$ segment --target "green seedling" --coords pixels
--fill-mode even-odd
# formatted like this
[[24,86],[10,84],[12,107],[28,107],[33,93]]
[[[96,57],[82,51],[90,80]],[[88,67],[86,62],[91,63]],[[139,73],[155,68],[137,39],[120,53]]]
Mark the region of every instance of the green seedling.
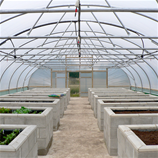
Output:
[[[8,145],[20,132],[20,130],[16,129],[11,133],[6,136],[3,136],[4,135],[4,131],[3,128],[0,132],[1,133],[0,136],[1,139],[0,140],[2,139],[2,136],[4,140],[5,139],[4,141],[0,141],[0,145]],[[2,133],[2,131],[3,131],[3,132]]]
[[2,107],[1,109],[0,107],[0,113],[11,113],[11,110],[7,108]]
[[21,107],[21,108],[14,111],[12,112],[15,114],[27,114],[31,112],[31,109],[25,108],[26,107]]

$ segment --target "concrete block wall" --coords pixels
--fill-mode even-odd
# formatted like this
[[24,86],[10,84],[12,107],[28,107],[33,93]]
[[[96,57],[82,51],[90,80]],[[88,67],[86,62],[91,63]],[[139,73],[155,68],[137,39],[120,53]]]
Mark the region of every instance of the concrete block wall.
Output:
[[36,158],[38,157],[37,152],[37,127],[33,125],[25,126],[27,125],[0,125],[0,129],[7,129],[5,130],[14,129],[23,129],[23,130],[10,144],[6,145],[0,145],[0,157],[3,158]]
[[[30,109],[35,110],[45,110],[40,114],[0,114],[0,120],[4,120],[0,122],[4,124],[10,124],[27,125],[36,125],[37,127],[37,134],[38,150],[38,154],[41,155],[46,155],[51,144],[53,137],[53,110],[52,108],[48,108],[44,107],[45,108],[39,107],[30,107]],[[20,107],[7,107],[11,109],[16,109]]]
[[158,97],[149,95],[147,94],[139,93],[135,92],[131,92],[125,91],[127,92],[122,91],[124,92],[92,92],[91,95],[91,103],[92,105],[90,106],[94,107],[94,95],[98,95],[98,97],[105,97],[106,99],[119,98],[123,98],[121,99],[126,98],[140,98],[140,97],[144,98],[148,98],[153,97],[158,98]]
[[90,103],[91,105],[91,93],[94,92],[103,92],[111,94],[109,93],[113,92],[111,93],[116,92],[120,93],[120,91],[123,92],[131,92],[131,93],[135,92],[129,89],[121,88],[88,88],[88,100]]
[[66,100],[66,96],[62,96],[64,97],[60,97],[60,117],[61,119],[64,115],[64,109]]
[[145,107],[152,107],[150,106],[154,107],[158,107],[158,102],[132,102],[126,103],[120,102],[116,103],[118,102],[112,103],[104,103],[102,99],[100,100],[98,100],[97,113],[97,123],[100,130],[101,131],[103,131],[104,123],[104,108],[107,107],[142,107],[140,106]]
[[[11,97],[26,98],[24,99],[29,98],[35,98],[33,99],[37,98],[35,99],[39,98],[44,100],[47,99],[60,99],[60,117],[62,118],[64,114],[64,110],[66,110],[68,103],[67,104],[68,100],[68,97],[64,96],[59,98],[53,97],[49,97],[47,96],[51,93],[45,94],[47,93],[33,93],[29,92],[31,93],[24,93],[20,95],[21,94],[13,94],[6,96],[7,98]],[[58,92],[54,94],[60,95],[61,94],[65,94],[66,96],[66,92],[62,93],[58,93]]]
[[[140,95],[133,93],[135,94],[128,94],[128,93],[125,95],[108,95],[110,96],[106,95],[100,95],[98,94],[93,96],[94,100],[93,103],[94,111],[94,115],[97,119],[97,108],[98,100],[101,99],[125,99],[123,98],[128,99],[135,99],[133,98],[137,99],[142,98],[146,99],[149,98],[153,98],[151,96],[143,94],[143,95],[138,94]],[[155,95],[154,98],[156,97]]]
[[117,142],[118,144],[117,137],[117,129],[119,125],[130,125],[147,124],[158,124],[158,114],[153,113],[143,114],[116,114],[112,111],[115,110],[158,110],[158,107],[129,107],[111,107],[107,108],[104,108],[104,134],[105,138],[104,138],[107,148],[108,151],[111,156],[117,156],[118,153],[117,148]]
[[53,108],[53,127],[54,131],[58,130],[60,123],[60,100],[58,99],[54,99],[50,101],[54,101],[51,103],[47,103],[41,102],[35,103],[29,102],[31,103],[27,102],[0,102],[0,107],[22,107],[20,106],[29,107],[49,107]]
[[158,124],[154,124],[152,125],[120,125],[117,130],[118,144],[118,158],[157,158],[158,156],[158,145],[147,145],[138,137],[135,134],[132,130],[146,130],[150,131],[154,130],[158,130]]
[[[66,104],[67,106],[70,100],[70,88],[65,88],[61,89],[55,88],[45,88],[47,89],[43,88],[36,88],[31,90],[25,91],[20,93],[20,95],[49,95],[55,93],[53,94],[62,93],[66,94],[66,98],[67,102]],[[12,94],[15,95],[19,93],[14,93],[16,94]]]
[[55,93],[60,92],[61,93],[66,92],[67,104],[69,103],[70,99],[70,88],[34,88],[34,89],[27,91],[26,91],[23,93],[28,92],[46,92]]

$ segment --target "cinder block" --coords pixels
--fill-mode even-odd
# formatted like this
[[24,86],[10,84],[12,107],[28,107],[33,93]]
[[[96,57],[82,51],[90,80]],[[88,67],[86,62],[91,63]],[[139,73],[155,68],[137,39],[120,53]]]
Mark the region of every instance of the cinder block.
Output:
[[[153,117],[156,118],[156,117],[158,118],[158,114],[151,113],[145,114],[116,114],[112,111],[115,110],[135,110],[133,109],[138,110],[158,110],[158,107],[132,107],[128,108],[120,107],[111,107],[107,108],[104,108],[104,119],[109,117],[111,118],[105,121],[105,119],[104,121],[105,128],[104,126],[103,130],[104,128],[104,134],[105,138],[104,139],[107,146],[108,151],[111,156],[117,156],[117,148],[116,144],[118,144],[117,139],[117,129],[119,125],[128,125],[135,124],[133,125],[140,124],[153,124]],[[130,145],[129,144],[128,151],[129,149],[130,151],[125,154],[130,158],[131,154],[132,153],[130,152],[134,153],[134,151],[131,151],[131,149]],[[132,133],[128,133],[130,139],[132,136],[129,135]],[[131,138],[132,139],[134,140],[134,138]],[[156,120],[158,121],[158,119]],[[128,145],[127,143],[126,145]],[[138,144],[137,145],[138,147]]]
[[137,137],[133,131],[132,133],[133,128],[135,130],[154,130],[158,130],[158,125],[157,128],[155,124],[152,125],[121,125],[119,126],[117,131],[118,137],[118,158],[125,158],[123,157],[130,158],[157,158],[158,156],[158,145],[146,145],[138,136]]
[[[23,131],[7,145],[0,145],[0,157],[3,158],[18,158],[27,157],[27,155],[31,155],[31,157],[29,158],[37,158],[37,142],[33,141],[29,141],[29,139],[33,137],[37,137],[36,132],[37,127],[32,125],[26,126],[28,125],[0,125],[2,129],[23,129]],[[34,147],[32,148],[28,147],[30,146]],[[16,128],[12,128],[15,126],[16,126]]]
[[[103,131],[104,121],[105,120],[104,117],[104,108],[107,107],[151,107],[149,106],[154,107],[158,107],[158,102],[134,102],[130,103],[132,102],[126,103],[121,102],[115,103],[105,103],[104,104],[103,99],[99,99],[98,101],[97,114],[98,112],[97,117],[97,123],[100,130],[101,131]],[[132,118],[134,122],[134,120],[136,118]],[[157,121],[155,118],[155,122]],[[104,120],[103,121],[103,122],[100,121]],[[140,119],[141,121],[141,118]]]
[[[49,146],[53,133],[53,110],[52,108],[42,107],[30,107],[30,109],[35,110],[45,110],[40,114],[0,114],[0,116],[3,116],[5,121],[5,119],[6,119],[5,123],[10,124],[19,124],[32,125],[36,125],[37,127],[37,131],[36,135],[37,139],[40,139],[40,150],[45,150],[44,154],[45,153],[46,155],[46,151],[48,151],[47,147]],[[21,140],[24,140],[24,137],[28,138],[27,137],[28,133],[24,132],[23,135],[20,135],[21,138],[22,136]],[[29,144],[30,142],[34,142],[37,140],[34,138],[31,139],[33,140],[29,140],[28,143]],[[23,155],[27,156],[25,152],[22,147],[21,151],[23,154]],[[11,109],[16,109],[19,107],[8,107]],[[13,146],[19,145],[19,142],[13,144],[15,145]],[[28,145],[24,144],[28,147],[32,147],[29,145]],[[26,149],[26,147],[23,148]],[[42,146],[43,148],[43,149],[41,148]],[[42,141],[44,142],[41,142]]]

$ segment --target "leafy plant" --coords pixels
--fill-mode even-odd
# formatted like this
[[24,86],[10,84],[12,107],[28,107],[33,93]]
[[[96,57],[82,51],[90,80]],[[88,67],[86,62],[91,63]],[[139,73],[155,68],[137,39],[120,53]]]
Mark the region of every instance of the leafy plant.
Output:
[[1,131],[0,129],[0,140],[2,140],[4,132],[3,128]]
[[26,114],[30,113],[35,114],[41,114],[42,112],[33,111],[30,109],[26,108],[22,106],[21,108],[13,111],[11,109],[3,108],[5,107],[1,108],[0,109],[0,113],[7,113],[20,114]]
[[31,114],[37,114],[37,111],[35,111]]
[[21,108],[14,111],[12,112],[15,114],[27,114],[31,112],[31,109],[25,108],[26,107],[21,107]]
[[41,114],[43,112],[39,112],[35,111],[30,114]]
[[7,108],[2,107],[1,109],[0,107],[0,113],[11,113],[11,110]]
[[0,132],[0,134],[3,134],[4,132],[3,128]]
[[[0,132],[0,140],[4,139],[3,138],[3,130],[4,132],[3,128]],[[0,143],[1,143],[1,142],[0,141]]]
[[2,140],[2,136],[5,140],[4,141],[0,141],[0,145],[8,145],[20,132],[20,130],[16,129],[11,133],[5,136],[2,135],[4,135],[4,131],[3,128],[0,132],[0,137]]

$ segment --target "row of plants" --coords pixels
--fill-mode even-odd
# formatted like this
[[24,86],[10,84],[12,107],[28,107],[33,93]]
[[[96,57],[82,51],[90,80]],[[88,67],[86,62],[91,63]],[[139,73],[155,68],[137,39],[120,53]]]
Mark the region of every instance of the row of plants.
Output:
[[[7,145],[19,134],[21,130],[17,129],[13,130],[7,130],[1,129],[0,132],[0,145]],[[4,113],[19,114],[41,114],[43,110],[37,110],[39,111],[33,110],[32,110],[28,108],[22,106],[20,109],[12,110],[14,109],[4,108],[5,107],[0,108],[0,113]]]
[[12,131],[7,131],[3,129],[1,129],[0,132],[0,145],[8,145],[20,132],[20,130],[18,129],[16,129]]
[[13,110],[8,108],[3,108],[5,107],[0,108],[0,113],[6,113],[19,114],[40,114],[43,112],[41,111],[32,110],[22,106],[20,109]]

